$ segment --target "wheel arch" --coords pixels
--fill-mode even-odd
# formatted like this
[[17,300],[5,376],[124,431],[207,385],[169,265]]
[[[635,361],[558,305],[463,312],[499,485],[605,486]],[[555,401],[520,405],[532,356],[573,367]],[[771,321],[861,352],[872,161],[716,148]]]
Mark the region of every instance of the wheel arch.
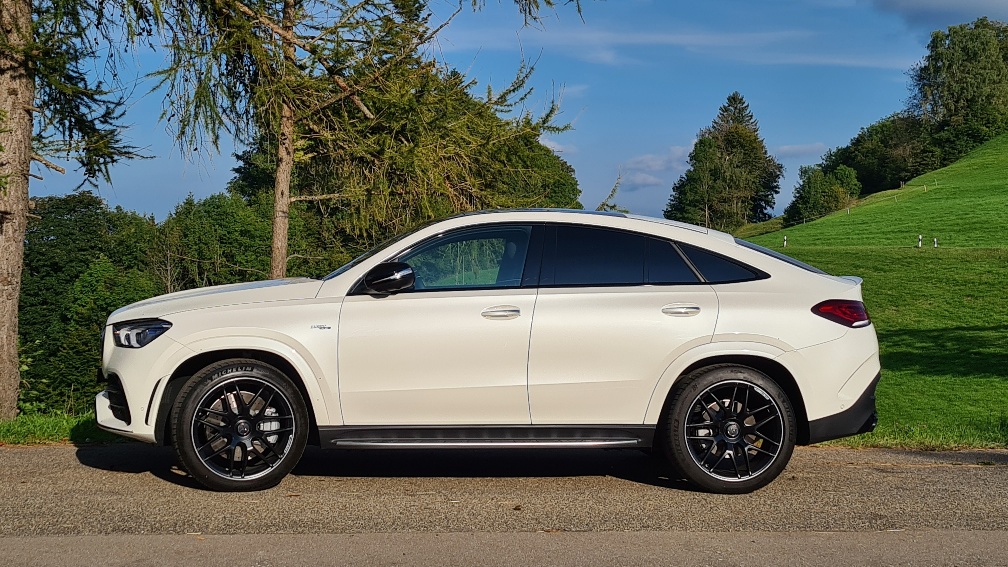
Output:
[[807,445],[809,441],[809,422],[803,396],[792,373],[783,365],[772,359],[750,354],[728,354],[726,355],[715,355],[703,358],[692,363],[678,373],[665,395],[656,427],[658,432],[663,431],[662,424],[677,387],[682,384],[682,378],[701,368],[719,365],[735,365],[748,367],[763,373],[780,386],[787,396],[792,405],[795,416],[797,428],[796,435],[796,445]]
[[312,397],[305,384],[304,378],[294,365],[281,355],[269,351],[256,349],[223,349],[199,353],[189,358],[177,367],[166,383],[159,404],[154,429],[155,441],[161,445],[172,445],[170,422],[172,408],[183,386],[191,376],[210,365],[229,359],[252,359],[274,367],[288,377],[301,394],[308,410],[309,426],[309,444],[320,445],[315,406]]

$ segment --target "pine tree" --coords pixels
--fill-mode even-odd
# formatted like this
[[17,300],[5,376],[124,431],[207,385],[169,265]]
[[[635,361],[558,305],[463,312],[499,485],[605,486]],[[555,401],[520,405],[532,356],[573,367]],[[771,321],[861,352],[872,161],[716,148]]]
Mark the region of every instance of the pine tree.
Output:
[[710,126],[701,130],[690,157],[690,167],[674,186],[665,214],[666,218],[688,222],[727,231],[733,230],[748,222],[760,222],[770,218],[784,167],[768,153],[765,143],[759,135],[758,124],[741,94],[733,91]]

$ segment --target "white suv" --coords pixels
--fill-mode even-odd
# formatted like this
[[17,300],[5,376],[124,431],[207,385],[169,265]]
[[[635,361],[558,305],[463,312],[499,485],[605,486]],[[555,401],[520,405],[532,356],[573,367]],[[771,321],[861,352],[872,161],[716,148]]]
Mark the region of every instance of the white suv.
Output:
[[772,481],[785,467],[795,446],[871,431],[876,423],[874,392],[880,373],[877,338],[863,304],[860,278],[831,276],[787,257],[712,230],[662,220],[618,214],[531,210],[466,214],[423,227],[372,250],[320,280],[303,278],[196,289],[157,297],[119,309],[109,317],[103,336],[103,373],[109,387],[96,398],[98,424],[106,430],[148,442],[174,445],[183,466],[196,480],[215,490],[256,490],[276,485],[297,463],[307,442],[342,448],[388,448],[587,447],[651,449],[666,457],[685,478],[708,491],[735,493],[752,491]]

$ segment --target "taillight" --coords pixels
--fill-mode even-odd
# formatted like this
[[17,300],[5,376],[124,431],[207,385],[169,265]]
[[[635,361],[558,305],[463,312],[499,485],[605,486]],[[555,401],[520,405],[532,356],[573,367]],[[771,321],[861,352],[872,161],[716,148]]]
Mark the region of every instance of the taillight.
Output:
[[864,327],[872,323],[863,303],[859,301],[847,300],[827,300],[816,305],[812,308],[812,312],[820,316],[845,326],[855,328]]

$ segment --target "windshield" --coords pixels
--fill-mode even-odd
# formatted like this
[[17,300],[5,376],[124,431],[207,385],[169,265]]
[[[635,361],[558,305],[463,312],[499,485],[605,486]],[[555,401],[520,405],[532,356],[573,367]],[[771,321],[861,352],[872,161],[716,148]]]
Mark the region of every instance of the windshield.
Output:
[[391,237],[386,239],[372,248],[343,265],[324,277],[323,280],[327,281],[340,275],[375,255],[382,250],[422,229],[427,227],[442,219],[436,219],[421,224],[408,232]]

